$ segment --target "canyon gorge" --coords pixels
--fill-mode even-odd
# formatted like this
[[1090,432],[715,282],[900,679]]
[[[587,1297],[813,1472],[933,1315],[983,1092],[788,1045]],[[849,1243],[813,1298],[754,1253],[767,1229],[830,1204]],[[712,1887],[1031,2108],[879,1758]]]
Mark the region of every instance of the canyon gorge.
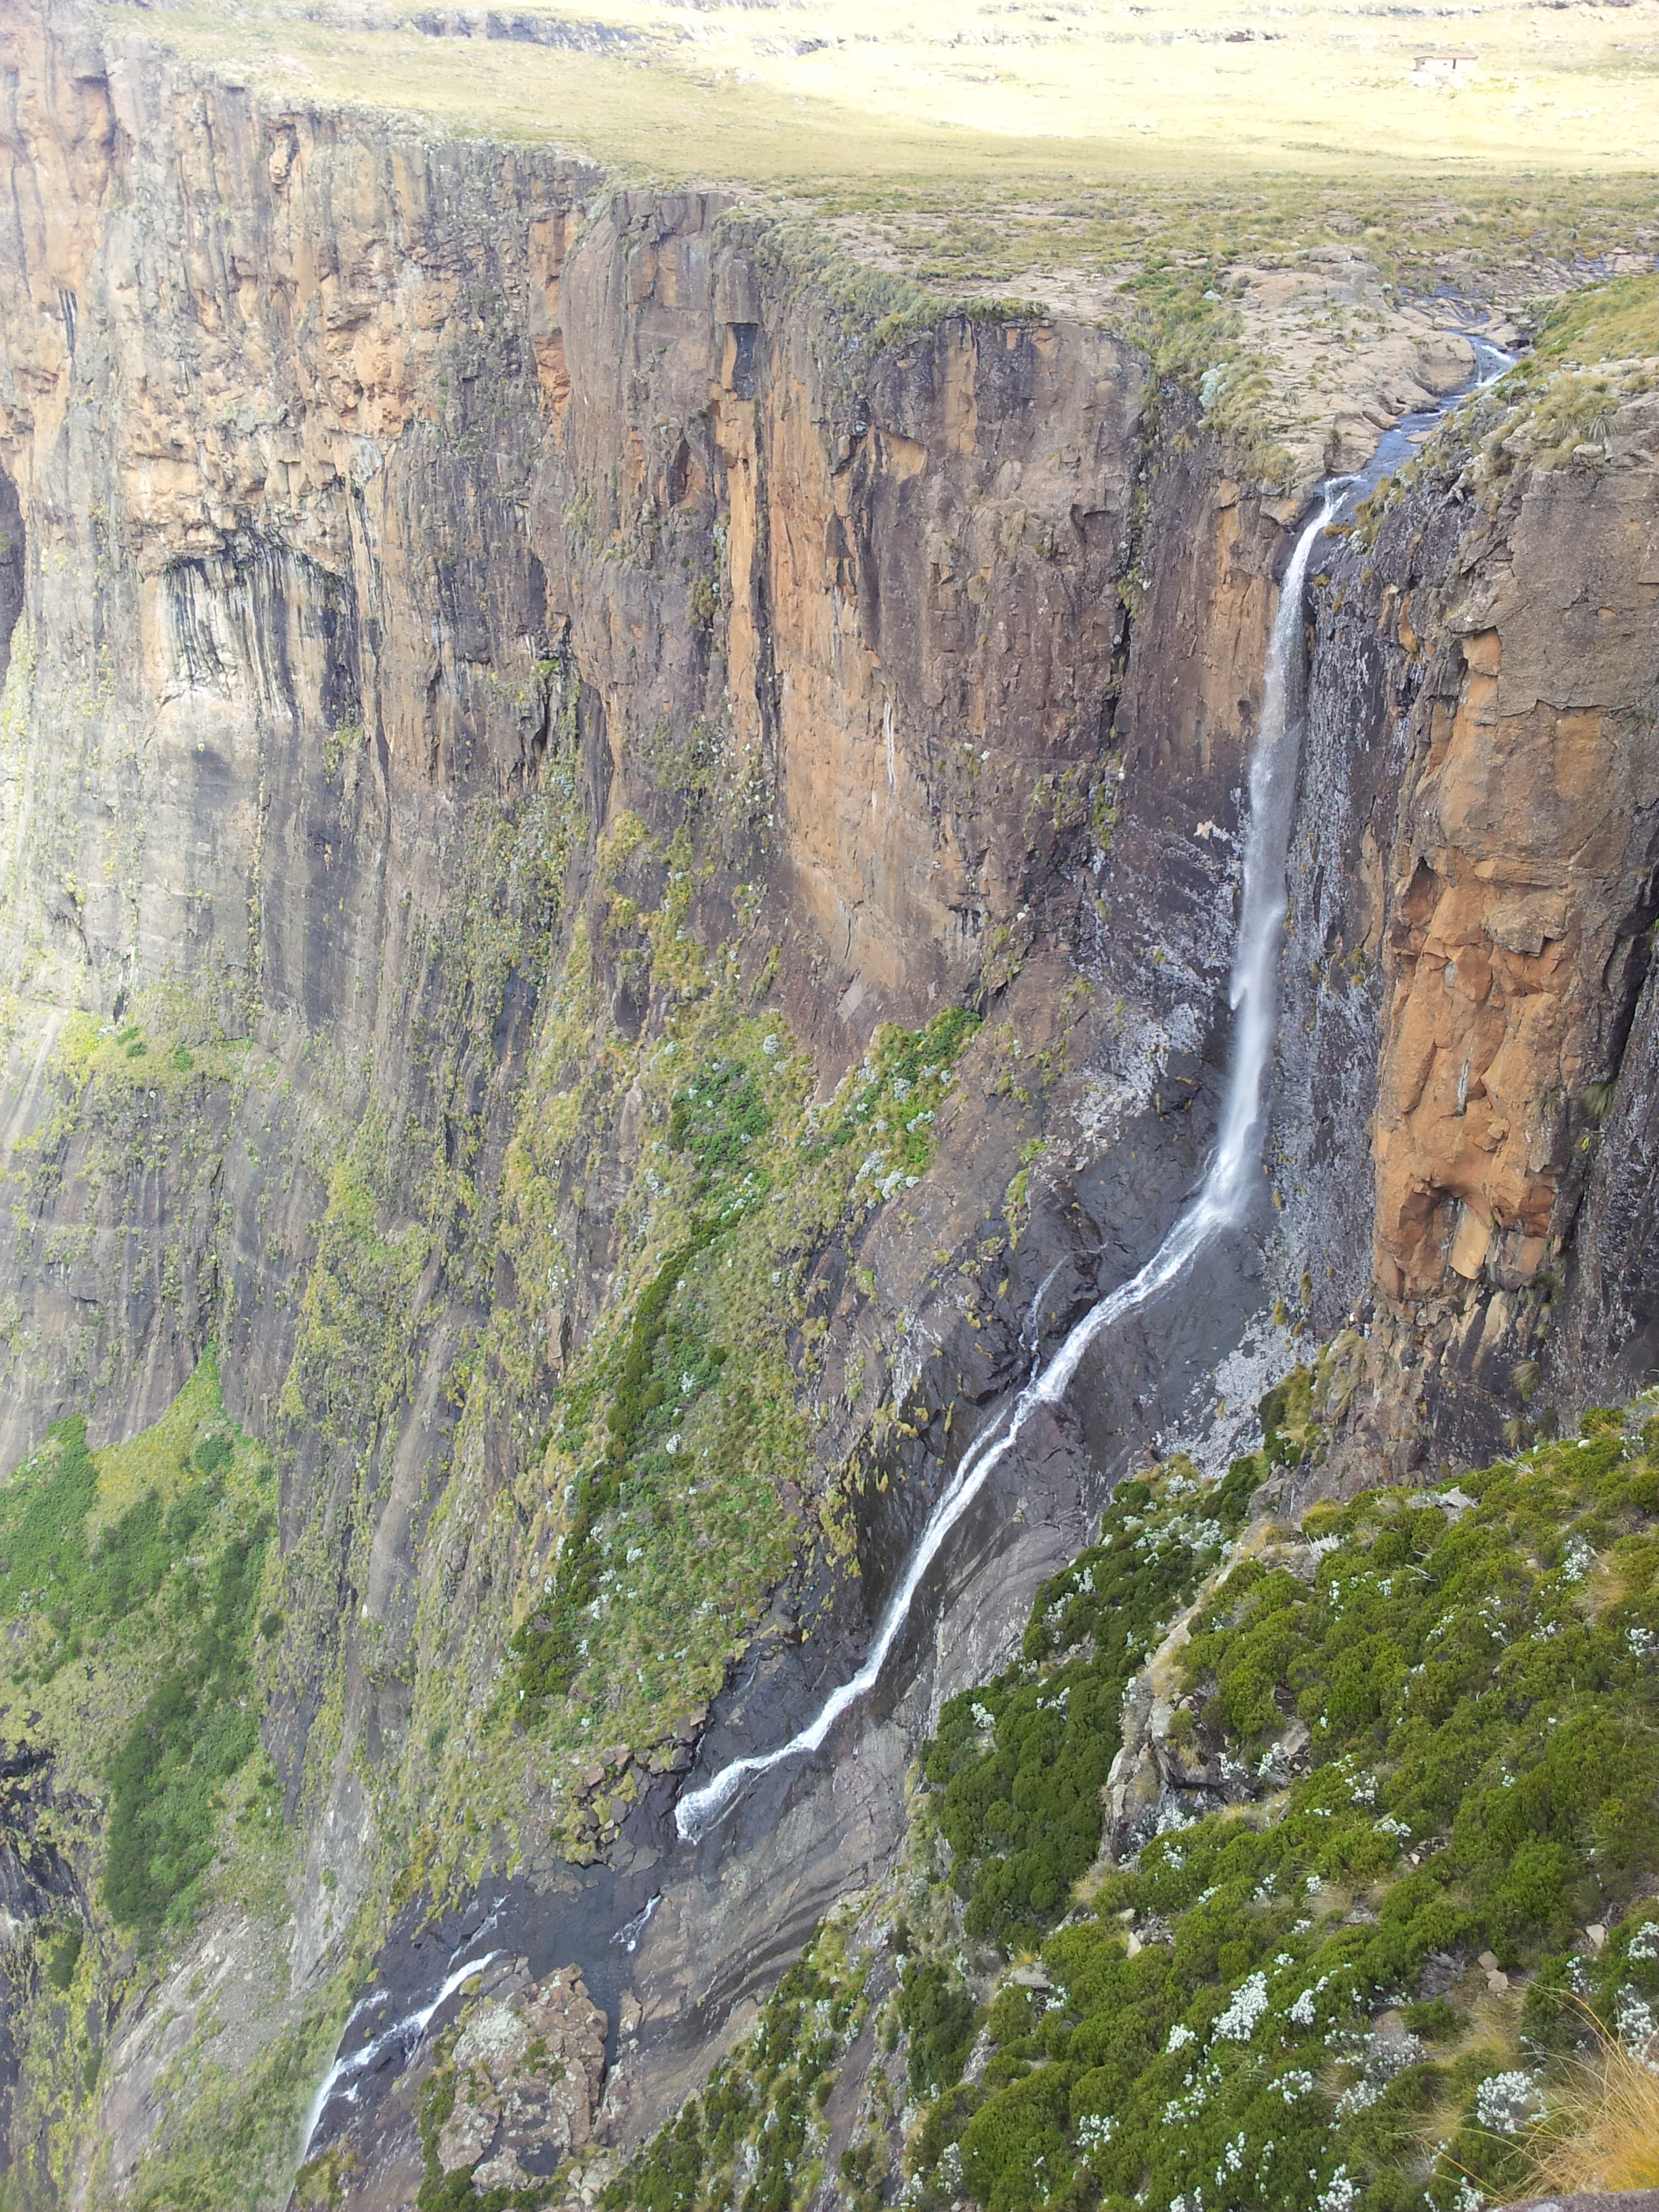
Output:
[[[1213,1700],[1184,1725],[1170,1668],[1222,1571],[1361,1538],[1371,1494],[1451,1496],[1469,1470],[1614,1434],[1637,1455],[1659,1354],[1659,284],[1656,231],[1580,251],[1566,285],[1502,272],[1407,300],[1344,237],[1286,264],[1376,337],[1316,374],[1266,469],[1215,364],[1164,359],[1153,332],[1031,303],[947,302],[808,216],[730,185],[651,185],[574,155],[273,93],[170,47],[165,27],[58,0],[15,0],[0,16],[0,1450],[6,1681],[0,1688],[0,2203],[21,2208],[438,2207],[1117,2203],[1084,2157],[1118,2122],[1072,2109],[1066,2183],[977,2181],[971,2112],[1009,2013],[1056,1986],[1043,1939],[1182,1825],[1253,1802]],[[975,1918],[940,1759],[1010,1674],[1135,1498],[1188,1566],[1130,1596],[1081,1863],[1024,1914]],[[1290,737],[1260,1019],[1278,1016],[1243,1138],[1227,1120],[1253,760],[1273,729]],[[1228,1202],[1165,1288],[1120,1304],[986,1455],[1075,1328],[1153,1261],[1231,1140]],[[905,1605],[889,1613],[926,1529],[977,1449],[985,1471]],[[1486,1990],[1534,1966],[1453,1931],[1431,1947]],[[768,1765],[860,1671],[886,1614],[882,1665],[800,1755]],[[824,2040],[778,2095],[781,2004]],[[696,2099],[708,2124],[682,2179],[661,2150]],[[748,2067],[718,2155],[711,2070]],[[1290,279],[1259,268],[1224,282],[1279,313]],[[1338,2146],[1301,2201],[1346,2209]],[[918,2054],[945,2018],[960,2028],[954,2075]]]

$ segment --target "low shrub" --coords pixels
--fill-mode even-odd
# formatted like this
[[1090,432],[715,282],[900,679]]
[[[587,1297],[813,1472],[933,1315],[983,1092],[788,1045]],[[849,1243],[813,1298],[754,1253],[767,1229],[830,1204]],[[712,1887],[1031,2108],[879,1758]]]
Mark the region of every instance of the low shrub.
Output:
[[[1648,1453],[1616,1415],[1586,1421],[1586,1435],[1460,1479],[1474,1506],[1389,1490],[1319,1513],[1320,1534],[1336,1540],[1311,1571],[1305,1552],[1243,1562],[1207,1597],[1181,1661],[1213,1751],[1240,1778],[1260,1767],[1296,1718],[1310,1731],[1309,1766],[1280,1796],[1170,1827],[1103,1886],[1093,1914],[1052,1934],[1042,1949],[1051,1993],[990,2008],[994,2052],[977,2089],[950,2091],[920,2133],[918,2177],[925,2202],[968,2190],[991,2212],[1061,2204],[1160,2212],[1389,2212],[1462,2206],[1470,2189],[1520,2194],[1534,2174],[1552,2103],[1566,2095],[1594,2020],[1603,2050],[1651,2037],[1659,1988],[1659,1905],[1642,1908],[1659,1865],[1659,1543]],[[1525,1983],[1525,1999],[1492,2011],[1477,1954]],[[1601,1955],[1572,1932],[1595,1920],[1613,1928]],[[1053,1612],[1040,1602],[1032,1634],[1045,1644]],[[1466,1974],[1480,1994],[1476,2020],[1462,1990]],[[1127,1925],[1146,1931],[1130,1956]]]
[[1219,1513],[1238,1526],[1263,1468],[1255,1458],[1238,1462],[1221,1486],[1202,1484],[1189,1462],[1177,1459],[1116,1491],[1103,1515],[1099,1540],[1039,1590],[1018,1664],[987,1686],[950,1700],[924,1758],[924,1777],[938,1793],[933,1814],[954,1855],[954,1881],[967,1902],[966,1932],[1004,1945],[1036,1941],[1071,1906],[1073,1885],[1094,1861],[1100,1845],[1103,1787],[1119,1745],[1122,1694],[1171,1615],[1218,1557],[1226,1534]]

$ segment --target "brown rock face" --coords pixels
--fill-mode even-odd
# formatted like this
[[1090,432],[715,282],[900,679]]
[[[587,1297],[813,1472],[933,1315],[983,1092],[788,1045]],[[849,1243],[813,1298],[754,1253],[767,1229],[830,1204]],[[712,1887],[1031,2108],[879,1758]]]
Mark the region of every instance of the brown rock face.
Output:
[[[975,987],[994,933],[1011,931],[1056,848],[1053,808],[1032,813],[1033,788],[1087,782],[1109,719],[1140,373],[1123,349],[1088,331],[950,327],[850,375],[842,323],[713,229],[718,198],[615,199],[588,225],[592,175],[553,161],[432,148],[301,114],[270,114],[133,46],[73,45],[26,13],[6,28],[15,77],[0,405],[0,529],[34,547],[23,717],[64,699],[64,744],[33,745],[8,787],[5,901],[15,1098],[43,1075],[54,1007],[111,1012],[167,974],[236,1039],[259,1033],[279,1057],[322,1030],[389,1106],[423,1093],[409,1024],[441,1023],[441,949],[478,799],[510,821],[542,790],[561,714],[574,722],[592,829],[626,806],[666,836],[696,778],[726,810],[728,864],[701,918],[718,929],[738,877],[762,887],[788,1013],[836,1073],[879,1018],[918,1019]],[[210,1327],[246,1353],[250,1404],[275,1402],[288,1361],[281,1328],[255,1348],[237,1318],[270,1297],[269,1236],[202,1273],[184,1218],[210,1202],[178,1158],[152,1185],[86,1201],[84,1132],[64,1163],[62,1198],[89,1256],[73,1281],[27,1257],[1,1450],[15,1454],[85,1375],[145,1376],[120,1419],[140,1423],[167,1401]],[[85,716],[53,687],[98,665]],[[462,1081],[503,1107],[503,1086],[481,1062]],[[497,1069],[524,1042],[510,1024],[495,1036]],[[98,1291],[119,1253],[126,1294]],[[304,1204],[277,1241],[304,1245]]]
[[1437,607],[1419,591],[1395,602],[1397,633],[1429,666],[1413,716],[1416,739],[1389,864],[1389,980],[1376,1130],[1377,1282],[1390,1298],[1415,1302],[1455,1277],[1519,1287],[1562,1243],[1577,1197],[1571,1148],[1587,1127],[1587,1091],[1614,1074],[1644,956],[1659,770],[1652,744],[1659,534],[1650,425],[1632,421],[1615,471],[1553,471],[1527,483],[1443,585]]
[[[580,663],[598,670],[615,802],[639,802],[652,731],[696,711],[731,775],[770,794],[764,819],[791,1009],[810,1030],[842,1051],[878,1017],[915,1020],[959,994],[1042,869],[1029,797],[1039,780],[1091,773],[1109,714],[1140,372],[1122,348],[1085,331],[950,325],[884,355],[860,390],[848,381],[843,331],[810,299],[782,316],[756,249],[710,244],[717,202],[618,198],[588,231],[562,282],[566,400],[557,404],[532,524]],[[647,532],[670,557],[647,560]]]
[[1316,592],[1300,819],[1292,845],[1275,1178],[1316,1330],[1327,1339],[1344,1328],[1344,1412],[1326,1481],[1341,1492],[1450,1459],[1480,1462],[1503,1448],[1504,1426],[1638,1389],[1654,1356],[1654,985],[1649,966],[1659,823],[1655,410],[1644,395],[1624,404],[1604,466],[1519,471],[1474,498],[1457,462],[1391,506],[1370,543],[1333,542]]
[[[846,1663],[974,1419],[1030,1362],[1021,1332],[1060,1328],[1100,1276],[1139,1264],[1195,1172],[1209,1097],[1201,1058],[1228,951],[1237,790],[1279,531],[1193,441],[1160,465],[1141,448],[1142,364],[1095,331],[951,322],[885,349],[713,194],[610,196],[579,166],[283,109],[38,6],[7,15],[0,146],[0,625],[10,644],[0,738],[0,1128],[14,1202],[0,1216],[0,1462],[10,1464],[60,1413],[86,1411],[98,1443],[144,1426],[214,1342],[231,1408],[281,1462],[283,1636],[263,1646],[264,1726],[303,1867],[281,1911],[235,1924],[238,2075],[264,2038],[307,2038],[320,2081],[342,1962],[393,1890],[416,1826],[441,1814],[432,1686],[454,1698],[466,1749],[496,1698],[528,1559],[526,1503],[558,1379],[590,1336],[635,1249],[626,1198],[653,1141],[636,1067],[718,952],[744,1005],[780,1012],[833,1084],[886,1018],[912,1024],[969,999],[992,1016],[922,1183],[858,1219],[817,1269],[816,1480],[872,1444],[878,1416],[904,1402],[860,1538],[868,1580],[838,1575],[815,1673]],[[650,2008],[607,2126],[646,2126],[704,2066],[732,2006],[767,1984],[847,1880],[876,1870],[903,1828],[903,1776],[939,1680],[979,1668],[1082,1527],[1089,1453],[1068,1433],[1047,1446],[1040,1496],[988,1518],[959,1577],[952,1620],[835,1805],[812,1796],[663,1904],[627,1969]],[[106,2025],[111,2065],[76,2119],[70,2202],[157,2170],[193,2109],[179,2054],[198,2014],[147,2011],[196,1984],[202,1936],[157,1991],[128,1993]],[[365,2205],[419,2180],[409,2105],[363,2170]],[[513,1800],[527,1857],[544,1850],[555,1807],[545,1776]],[[665,958],[625,922],[686,884]],[[1127,1373],[1097,1401],[1103,1455],[1121,1455]],[[578,1109],[554,1037],[565,1022],[595,1072]],[[484,2068],[472,2128],[511,2100]]]

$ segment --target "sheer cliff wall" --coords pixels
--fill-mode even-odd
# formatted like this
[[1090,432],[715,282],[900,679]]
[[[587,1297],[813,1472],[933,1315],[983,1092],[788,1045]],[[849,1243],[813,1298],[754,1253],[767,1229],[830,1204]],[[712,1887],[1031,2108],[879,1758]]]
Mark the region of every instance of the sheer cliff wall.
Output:
[[1285,975],[1282,1184],[1320,1337],[1362,1319],[1368,1341],[1343,1338],[1351,1432],[1325,1480],[1357,1486],[1511,1448],[1528,1422],[1626,1395],[1651,1381],[1656,1219],[1646,1196],[1653,987],[1650,972],[1659,851],[1659,562],[1654,403],[1638,392],[1615,409],[1603,443],[1542,467],[1456,445],[1356,537],[1334,542],[1313,605],[1308,732]]
[[[62,1413],[87,1413],[94,1443],[143,1428],[215,1343],[229,1407],[279,1458],[283,1633],[269,1654],[265,1732],[304,1854],[292,1925],[273,1938],[301,2011],[398,1885],[422,1818],[453,1801],[458,1833],[509,1814],[533,1846],[561,1802],[520,1769],[479,1796],[461,1770],[540,1553],[538,1462],[555,1391],[614,1302],[635,1295],[639,1207],[664,1105],[641,1083],[667,1015],[709,991],[780,1012],[828,1092],[886,1020],[915,1029],[964,1000],[990,1013],[937,1164],[900,1208],[862,1204],[823,1266],[810,1498],[879,1430],[892,1470],[860,1511],[868,1590],[841,1577],[833,1637],[853,1639],[953,1451],[951,1409],[1018,1372],[1033,1292],[1048,1281],[1050,1328],[1154,1238],[1194,1163],[1214,990],[1227,961],[1228,840],[1189,831],[1231,821],[1266,627],[1279,526],[1193,454],[1153,484],[1140,428],[1145,368],[1123,346],[1074,325],[955,322],[878,343],[884,296],[811,279],[782,240],[706,195],[611,194],[580,167],[264,106],[54,10],[7,27],[3,469],[8,515],[3,814],[6,1451],[15,1458]],[[143,2001],[108,2020],[123,2052],[81,2170],[126,2187],[169,2103],[145,2070]],[[962,1652],[999,1637],[1073,1522],[1042,1526]],[[844,1871],[832,1855],[777,1923],[787,1950]],[[902,1755],[865,1852],[898,1832]],[[1132,649],[1139,620],[1179,632],[1172,660]],[[1141,1115],[1146,1129],[1104,1181],[1097,1155]],[[907,1440],[887,1425],[907,1395],[928,1425]],[[781,1466],[769,1512],[804,1510]],[[754,1962],[735,1918],[716,1940]]]
[[[99,1920],[95,1816],[79,1871],[102,1945],[98,2074],[56,2106],[24,2069],[11,2155],[70,2202],[115,2202],[191,2149],[201,2085],[182,2071],[234,1964],[261,1992],[215,2047],[232,2084],[283,2055],[261,2185],[279,2199],[349,1992],[392,1928],[504,1863],[536,1870],[515,1942],[556,1925],[574,1856],[623,1916],[649,1894],[672,1779],[700,1736],[735,1749],[776,1735],[854,1655],[920,1518],[980,1416],[1087,1303],[1145,1260],[1200,1166],[1224,1054],[1241,791],[1291,506],[1265,502],[1129,347],[1069,323],[954,319],[913,329],[892,292],[712,193],[617,191],[580,164],[271,105],[44,7],[4,27],[0,234],[0,1032],[8,1206],[0,1231],[5,1463],[78,1412],[98,1443],[143,1430],[216,1346],[228,1404],[280,1470],[281,1553],[260,1708],[296,1856],[281,1909],[221,1895],[163,1972]],[[1611,1142],[1650,1109],[1651,434],[1639,410],[1602,471],[1520,475],[1492,507],[1424,484],[1364,548],[1334,543],[1314,591],[1310,709],[1273,1160],[1279,1225],[1211,1270],[1183,1314],[1100,1352],[1024,1467],[988,1498],[887,1706],[854,1724],[839,1771],[781,1785],[666,1899],[626,1960],[595,1917],[612,2070],[601,2134],[653,2124],[838,1893],[885,1863],[904,1833],[904,1768],[943,1693],[984,1674],[1127,1459],[1210,1402],[1212,1369],[1251,1315],[1351,1335],[1352,1447],[1329,1480],[1419,1465],[1521,1414],[1528,1359],[1565,1405],[1608,1343],[1633,1372],[1650,1327],[1640,1146]],[[742,1290],[743,1470],[754,1559],[676,1586],[724,1638],[678,1673],[599,1686],[596,1737],[503,1722],[501,1683],[572,1524],[550,1425],[620,1345],[663,1266],[703,1267],[673,1189],[674,1035],[718,1070],[793,1054],[820,1108],[890,1022],[915,1032],[957,1006],[984,1016],[910,1180],[874,1170]],[[395,2203],[420,2160],[406,2086],[360,2201]]]

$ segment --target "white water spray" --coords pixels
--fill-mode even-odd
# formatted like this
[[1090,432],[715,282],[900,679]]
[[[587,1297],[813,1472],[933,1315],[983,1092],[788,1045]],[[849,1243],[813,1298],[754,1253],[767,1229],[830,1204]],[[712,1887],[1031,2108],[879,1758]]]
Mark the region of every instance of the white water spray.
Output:
[[1232,1065],[1222,1108],[1216,1151],[1198,1194],[1139,1272],[1101,1300],[1073,1326],[1052,1359],[1022,1390],[1010,1410],[968,1450],[928,1520],[902,1580],[888,1602],[869,1653],[855,1676],[832,1692],[811,1723],[776,1750],[737,1759],[677,1805],[676,1825],[683,1840],[695,1841],[725,1814],[747,1779],[821,1747],[841,1715],[873,1688],[924,1578],[949,1536],[1013,1445],[1032,1412],[1062,1398],[1087,1347],[1110,1325],[1176,1281],[1216,1232],[1242,1222],[1249,1205],[1260,1156],[1263,1079],[1276,1032],[1277,967],[1285,905],[1285,867],[1297,773],[1302,723],[1291,690],[1301,661],[1302,601],[1309,556],[1351,478],[1324,486],[1319,508],[1299,535],[1281,586],[1266,672],[1261,726],[1251,766],[1239,934],[1231,981],[1231,1003],[1236,1016]]
[[[315,2095],[307,2118],[301,2153],[303,2165],[322,2113],[342,2084],[368,2070],[390,2044],[399,2039],[404,2044],[404,2063],[416,2049],[431,2019],[448,1998],[501,1954],[492,1951],[450,1971],[434,1996],[354,2053],[336,2057]],[[365,2009],[378,2001],[379,1993],[372,1991],[358,2001],[342,2031],[342,2037]],[[356,2087],[346,2087],[347,2100],[356,2102]]]

